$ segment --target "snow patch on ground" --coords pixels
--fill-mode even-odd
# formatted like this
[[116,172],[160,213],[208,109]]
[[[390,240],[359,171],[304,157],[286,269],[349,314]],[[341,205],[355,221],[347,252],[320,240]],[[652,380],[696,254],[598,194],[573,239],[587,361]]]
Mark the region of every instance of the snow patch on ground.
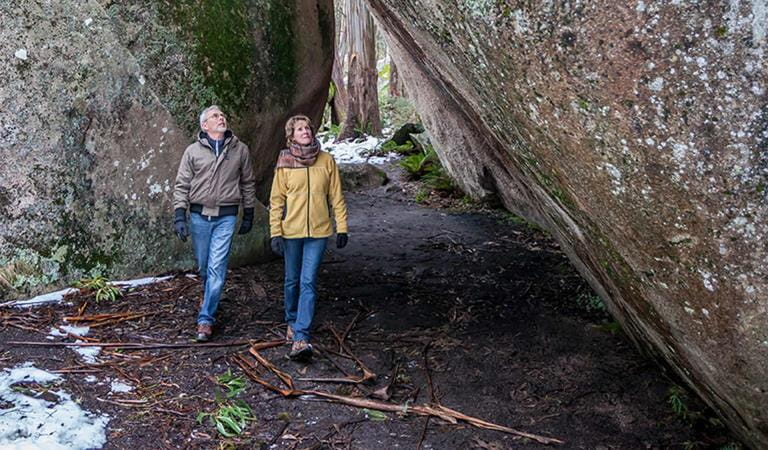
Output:
[[14,301],[5,303],[1,306],[27,307],[31,307],[49,303],[57,303],[62,301],[65,296],[71,293],[77,292],[78,290],[74,288],[68,288],[62,290],[41,295],[35,297],[27,300]]
[[174,276],[167,276],[163,277],[150,277],[133,280],[123,281],[117,281],[110,283],[124,288],[132,288],[152,284],[163,282],[174,278]]
[[71,395],[61,390],[51,390],[47,392],[57,397],[56,402],[37,397],[35,393],[22,393],[12,389],[13,385],[19,383],[31,383],[46,384],[60,381],[62,377],[33,367],[30,362],[12,369],[5,369],[0,375],[0,402],[3,408],[0,412],[0,449],[17,449],[76,450],[102,447],[106,442],[106,426],[109,420],[108,416],[95,414],[84,410],[72,400]]
[[62,331],[78,336],[82,337],[87,335],[90,331],[90,327],[84,326],[79,327],[77,326],[63,325],[59,327]]
[[[84,361],[88,364],[94,364],[98,362],[97,357],[101,351],[101,347],[93,346],[85,346],[81,347],[68,347],[80,355]],[[83,343],[86,341],[80,340],[76,340],[75,343]]]
[[125,393],[133,391],[133,387],[127,384],[117,381],[112,381],[110,384],[110,388],[111,392],[116,393]]
[[[41,295],[25,300],[12,301],[0,304],[0,306],[9,307],[32,307],[50,303],[60,303],[66,295],[77,292],[79,289],[71,288],[61,290]],[[124,288],[132,288],[165,281],[172,279],[175,276],[166,276],[164,277],[148,277],[135,280],[121,281],[117,281],[109,283]]]
[[396,153],[390,153],[385,156],[369,156],[384,140],[378,138],[373,136],[366,136],[365,138],[351,139],[336,143],[333,142],[335,136],[329,135],[318,134],[318,139],[321,143],[322,149],[330,153],[339,164],[369,163],[374,164],[383,164],[399,157]]
[[[62,325],[57,328],[52,327],[46,339],[52,340],[56,337],[65,337],[71,335],[82,337],[87,335],[91,329],[87,326],[80,326]],[[102,349],[99,347],[67,347],[71,350],[79,354],[87,364],[94,364],[98,362],[96,358]],[[82,343],[85,341],[77,339],[75,343]]]

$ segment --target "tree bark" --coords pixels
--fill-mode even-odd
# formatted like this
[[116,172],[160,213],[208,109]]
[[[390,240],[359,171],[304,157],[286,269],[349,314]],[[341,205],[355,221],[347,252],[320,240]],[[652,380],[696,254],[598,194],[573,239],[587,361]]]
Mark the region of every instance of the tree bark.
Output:
[[345,120],[348,98],[347,86],[345,78],[345,67],[348,51],[346,4],[347,0],[337,0],[337,5],[341,4],[338,14],[336,40],[335,53],[335,57],[332,70],[332,80],[334,88],[334,93],[333,97],[330,101],[331,107],[331,124],[340,124]]
[[338,138],[340,140],[359,135],[361,132],[373,135],[381,135],[381,125],[378,100],[376,57],[375,26],[373,19],[363,0],[346,0],[346,31],[348,46],[348,61],[346,117],[343,122],[342,129]]
[[390,74],[388,90],[391,97],[401,97],[405,96],[404,91],[396,64],[394,60],[390,58]]

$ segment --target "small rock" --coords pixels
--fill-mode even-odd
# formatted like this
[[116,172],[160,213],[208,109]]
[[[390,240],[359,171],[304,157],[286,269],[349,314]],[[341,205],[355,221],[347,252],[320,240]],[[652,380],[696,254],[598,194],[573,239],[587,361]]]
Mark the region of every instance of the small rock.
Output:
[[28,59],[28,53],[26,49],[22,48],[22,49],[17,50],[14,55],[18,58],[24,61]]
[[342,188],[347,191],[350,191],[381,186],[385,184],[388,180],[387,175],[380,169],[368,163],[355,163],[353,164],[343,164],[339,165],[342,181]]

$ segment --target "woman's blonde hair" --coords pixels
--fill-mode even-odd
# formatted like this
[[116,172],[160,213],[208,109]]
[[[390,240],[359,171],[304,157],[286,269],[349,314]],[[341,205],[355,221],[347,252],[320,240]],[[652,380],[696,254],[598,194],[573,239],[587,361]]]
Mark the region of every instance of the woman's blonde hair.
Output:
[[290,146],[292,143],[292,139],[294,132],[296,122],[304,121],[306,122],[312,131],[312,135],[314,138],[315,131],[310,118],[304,115],[296,115],[290,118],[289,118],[285,125],[286,146]]

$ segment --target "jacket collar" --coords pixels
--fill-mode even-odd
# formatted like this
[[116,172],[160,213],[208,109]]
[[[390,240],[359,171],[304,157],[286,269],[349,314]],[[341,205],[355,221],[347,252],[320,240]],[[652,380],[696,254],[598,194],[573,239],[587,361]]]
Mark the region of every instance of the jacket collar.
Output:
[[[222,149],[225,149],[232,143],[237,139],[231,130],[227,130],[224,134],[224,141]],[[208,142],[207,133],[201,130],[198,134],[197,139],[200,144],[205,147],[209,149],[213,150]]]

